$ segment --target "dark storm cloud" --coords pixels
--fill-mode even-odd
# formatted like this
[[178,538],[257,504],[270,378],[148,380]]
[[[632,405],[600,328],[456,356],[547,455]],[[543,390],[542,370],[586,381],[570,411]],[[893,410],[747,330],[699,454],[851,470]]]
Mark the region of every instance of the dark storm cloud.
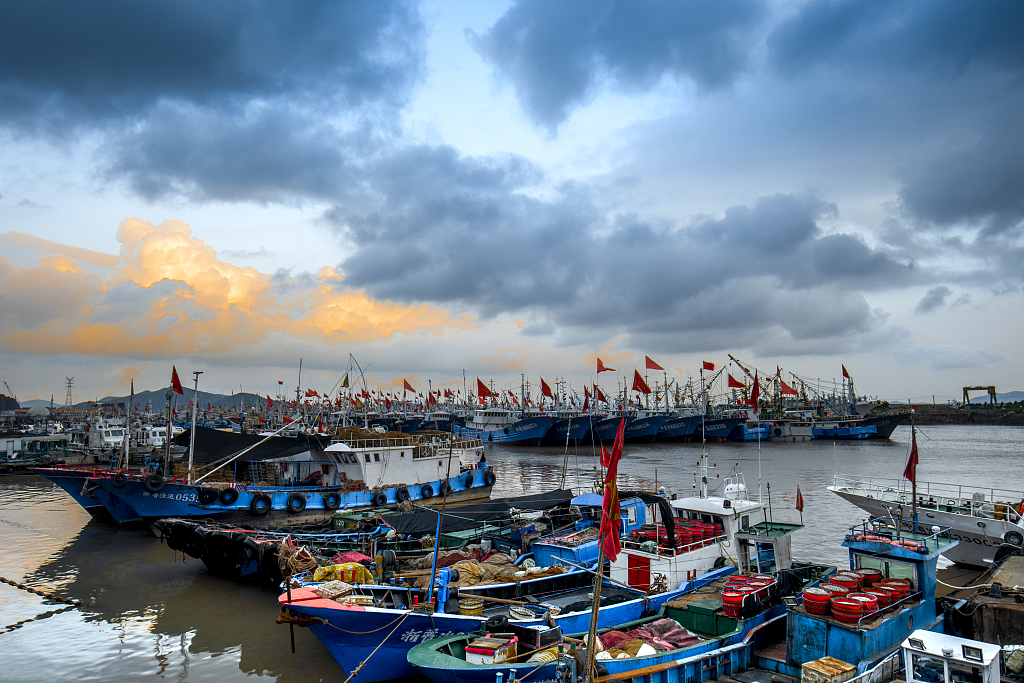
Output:
[[915,311],[919,313],[927,313],[937,308],[944,306],[948,298],[952,293],[951,289],[945,286],[937,286],[929,289],[915,307]]
[[747,63],[751,31],[764,15],[762,4],[749,0],[723,0],[715,3],[602,0],[579,0],[575,2],[546,2],[542,0],[519,0],[484,35],[469,34],[475,48],[504,77],[513,82],[520,104],[535,122],[553,130],[581,103],[593,94],[598,82],[605,76],[623,90],[648,89],[666,75],[692,83],[703,89],[713,89],[728,84]]
[[845,234],[824,235],[817,222],[834,214],[835,207],[812,196],[775,195],[759,199],[751,206],[733,206],[720,218],[700,217],[681,227],[667,221],[658,224],[632,216],[610,218],[597,207],[592,189],[567,183],[551,201],[531,197],[528,190],[539,174],[519,157],[481,159],[458,157],[452,149],[427,147],[408,150],[365,169],[367,183],[380,193],[371,211],[354,212],[339,204],[325,216],[356,249],[341,266],[348,285],[366,289],[373,297],[404,302],[427,301],[467,308],[486,316],[518,313],[538,320],[533,333],[548,329],[617,330],[636,335],[674,337],[677,349],[682,335],[703,329],[723,348],[741,335],[756,340],[769,330],[781,349],[787,340],[809,350],[821,339],[872,334],[885,324],[869,307],[860,291],[901,286],[920,277],[918,269]]
[[199,0],[147,3],[113,0],[78,2],[71,0],[40,0],[36,2],[6,3],[0,13],[0,113],[7,122],[32,127],[42,124],[75,124],[142,114],[160,100],[178,100],[207,106],[287,94],[331,99],[342,104],[401,100],[418,71],[423,29],[417,10],[404,2],[325,2],[306,0],[284,2],[237,0],[210,3]]

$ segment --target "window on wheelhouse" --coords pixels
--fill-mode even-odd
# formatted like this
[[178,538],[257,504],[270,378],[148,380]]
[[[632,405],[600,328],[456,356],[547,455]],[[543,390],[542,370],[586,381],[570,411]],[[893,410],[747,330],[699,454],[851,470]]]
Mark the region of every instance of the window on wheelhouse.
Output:
[[894,560],[885,560],[876,557],[856,554],[854,559],[855,569],[867,568],[880,570],[884,579],[902,579],[910,582],[912,591],[918,590],[918,584],[916,576],[915,565],[911,563]]
[[371,456],[368,452],[364,454],[366,464],[371,462]]

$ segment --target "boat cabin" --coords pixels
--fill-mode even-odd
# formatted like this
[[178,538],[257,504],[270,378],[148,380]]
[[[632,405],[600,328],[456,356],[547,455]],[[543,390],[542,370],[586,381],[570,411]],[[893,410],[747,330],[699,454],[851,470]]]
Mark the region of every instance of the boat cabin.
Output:
[[902,644],[903,658],[905,665],[907,683],[997,683],[1001,680],[1000,661],[1001,646],[920,629],[911,634]]
[[[937,611],[935,597],[937,559],[942,552],[958,542],[950,537],[949,528],[933,527],[934,533],[897,533],[885,518],[874,518],[852,528],[842,544],[849,549],[850,572],[832,577],[832,583],[821,587],[832,596],[823,596],[819,606],[815,595],[803,594],[803,604],[791,606],[788,616],[786,662],[797,666],[826,656],[858,665],[858,675],[918,629],[942,629],[944,615]],[[844,589],[842,576],[850,578],[854,585],[835,593],[832,588]],[[866,586],[856,587],[857,576],[863,579]],[[885,597],[873,596],[877,591]]]
[[[537,566],[544,567],[551,566],[562,560],[573,565],[589,567],[597,562],[599,554],[598,536],[602,515],[603,496],[596,494],[583,494],[572,499],[569,504],[579,510],[580,518],[573,525],[537,539],[531,546]],[[620,501],[620,509],[621,515],[619,523],[620,536],[625,536],[641,529],[647,524],[647,508],[645,502],[639,498],[627,498]]]

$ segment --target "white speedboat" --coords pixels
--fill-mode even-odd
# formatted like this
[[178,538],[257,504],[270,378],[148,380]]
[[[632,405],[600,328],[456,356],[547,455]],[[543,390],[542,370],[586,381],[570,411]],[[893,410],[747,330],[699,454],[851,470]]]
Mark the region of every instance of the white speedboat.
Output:
[[[956,563],[983,567],[991,564],[1000,545],[1008,543],[1018,546],[1024,545],[1024,526],[1020,512],[1024,499],[1024,492],[953,484],[917,481],[917,520],[919,525],[950,527],[952,538],[960,542],[944,553],[946,558]],[[873,517],[886,517],[899,522],[903,529],[912,530],[914,525],[912,484],[908,480],[838,475],[829,490],[867,512]]]

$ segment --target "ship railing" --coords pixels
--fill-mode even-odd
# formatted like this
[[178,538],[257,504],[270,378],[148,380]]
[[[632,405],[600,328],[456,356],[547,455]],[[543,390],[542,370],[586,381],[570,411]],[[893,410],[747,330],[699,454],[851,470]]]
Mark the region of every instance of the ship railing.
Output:
[[[724,541],[727,537],[723,534],[718,536],[677,546],[676,548],[658,543],[656,555],[668,557],[674,557],[688,553],[698,549]],[[643,543],[638,541],[623,539],[621,547],[643,551],[641,547]]]
[[[886,516],[872,517],[850,527],[850,537],[857,541],[858,534],[865,540],[870,536],[881,537],[893,542],[900,540],[911,544],[916,543],[931,549],[940,550],[952,541],[951,527],[919,522],[912,538],[906,538],[898,535],[896,526],[901,520]],[[940,539],[945,539],[945,543],[941,543]],[[911,521],[903,518],[903,522]]]
[[409,435],[401,437],[367,438],[351,439],[332,439],[332,444],[343,443],[355,450],[361,450],[378,448],[397,447],[408,447],[415,446],[420,444],[420,436]]
[[904,604],[920,600],[923,594],[920,592],[914,592],[903,598],[894,602],[883,608],[879,608],[863,615],[857,620],[857,629],[862,628],[862,623],[866,620],[871,620],[879,616],[888,611],[894,614],[900,610]]
[[[1024,491],[987,487],[919,481],[917,485],[917,504],[919,509],[928,509],[988,519],[1004,520],[1020,524],[1022,520],[1021,509],[1024,504]],[[834,487],[856,495],[872,496],[882,502],[893,502],[909,506],[913,504],[913,486],[907,479],[869,477],[846,475],[835,475]]]

